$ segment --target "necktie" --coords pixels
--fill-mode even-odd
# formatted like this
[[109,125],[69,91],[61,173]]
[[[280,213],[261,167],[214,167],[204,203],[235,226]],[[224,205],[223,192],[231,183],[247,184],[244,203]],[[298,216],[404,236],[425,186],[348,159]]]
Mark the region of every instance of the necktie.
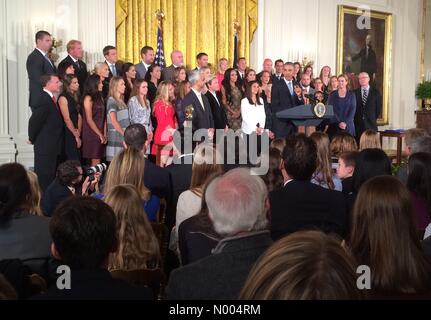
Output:
[[293,91],[292,82],[290,81],[288,81],[288,87],[291,95],[293,95]]
[[80,70],[80,65],[79,61],[76,61],[75,64],[77,70]]
[[112,71],[113,76],[117,76],[117,74],[116,70],[115,65],[111,64],[113,65],[110,65],[111,73]]
[[200,95],[199,93],[198,98],[203,109],[204,111],[205,109],[203,101],[201,93]]
[[48,55],[48,53],[46,53],[44,57],[45,57],[45,58],[49,63],[53,68],[53,64]]
[[55,96],[53,96],[52,99],[55,105],[57,105],[57,100]]
[[367,89],[363,89],[363,93],[362,98],[363,106],[365,107],[368,97],[368,91]]

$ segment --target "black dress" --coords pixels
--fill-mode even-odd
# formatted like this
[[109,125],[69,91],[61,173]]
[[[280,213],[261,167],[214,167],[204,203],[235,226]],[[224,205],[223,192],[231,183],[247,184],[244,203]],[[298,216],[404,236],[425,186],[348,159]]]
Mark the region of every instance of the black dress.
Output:
[[[65,128],[64,130],[65,134],[64,149],[64,156],[65,160],[80,160],[80,153],[74,136],[65,124]],[[62,93],[60,96],[66,98],[68,105],[69,116],[75,128],[78,128],[78,117],[79,113],[77,109],[77,104],[75,100],[71,95]]]

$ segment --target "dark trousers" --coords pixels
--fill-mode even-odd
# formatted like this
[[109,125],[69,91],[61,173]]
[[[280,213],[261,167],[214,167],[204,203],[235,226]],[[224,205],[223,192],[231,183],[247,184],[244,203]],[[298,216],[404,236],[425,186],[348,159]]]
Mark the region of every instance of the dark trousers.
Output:
[[59,156],[57,155],[48,155],[44,154],[42,155],[36,152],[35,151],[34,162],[34,170],[38,177],[38,180],[43,193],[51,183],[56,177],[56,172],[58,164]]

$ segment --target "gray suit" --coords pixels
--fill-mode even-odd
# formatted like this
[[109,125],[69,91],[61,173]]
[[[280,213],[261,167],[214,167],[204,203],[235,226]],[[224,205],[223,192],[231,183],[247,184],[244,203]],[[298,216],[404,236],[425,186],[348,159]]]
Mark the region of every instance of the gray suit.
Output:
[[168,67],[164,69],[163,68],[162,74],[163,80],[166,81],[175,81],[175,69],[176,69],[174,65],[172,65]]
[[137,71],[136,78],[139,80],[144,79],[147,72],[147,68],[145,66],[141,61],[140,63],[135,65],[136,73]]

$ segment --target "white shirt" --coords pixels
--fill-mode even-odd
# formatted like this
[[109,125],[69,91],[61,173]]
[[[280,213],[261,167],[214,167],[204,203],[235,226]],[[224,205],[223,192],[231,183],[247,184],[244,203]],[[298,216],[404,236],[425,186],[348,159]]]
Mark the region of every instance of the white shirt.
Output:
[[215,92],[209,91],[214,97],[216,100],[219,106],[220,106],[220,103]]
[[146,64],[143,60],[142,63],[145,67],[147,71],[151,65],[150,64]]
[[[116,72],[116,68],[115,64],[111,64],[110,62],[106,61],[107,65],[108,63],[109,70],[112,71],[110,72],[114,74],[113,69],[115,70],[115,74]],[[117,73],[116,75],[118,75]]]
[[78,62],[78,59],[76,59],[70,55],[69,56],[75,64],[76,63]]
[[265,109],[262,98],[258,98],[262,105],[254,105],[250,104],[247,98],[244,98],[241,102],[242,128],[241,128],[243,133],[247,134],[251,134],[256,131],[258,122],[260,128],[264,129],[266,121],[266,116]]
[[47,52],[45,52],[42,50],[36,47],[37,50],[44,56],[48,55],[47,54]]
[[196,95],[201,104],[202,107],[205,111],[205,108],[202,97],[202,93],[197,91],[193,88],[190,89],[196,94]]
[[284,184],[284,187],[288,184],[294,180],[292,179],[287,180]]
[[54,94],[49,91],[45,89],[43,89],[43,91],[49,94],[52,99],[54,95],[52,95]]
[[176,230],[178,230],[181,223],[191,217],[196,215],[200,212],[202,203],[202,198],[192,191],[190,190],[182,192],[178,199],[176,215]]
[[366,87],[361,87],[361,92],[363,97],[364,91],[367,91],[368,94],[370,90],[370,86],[369,85]]

